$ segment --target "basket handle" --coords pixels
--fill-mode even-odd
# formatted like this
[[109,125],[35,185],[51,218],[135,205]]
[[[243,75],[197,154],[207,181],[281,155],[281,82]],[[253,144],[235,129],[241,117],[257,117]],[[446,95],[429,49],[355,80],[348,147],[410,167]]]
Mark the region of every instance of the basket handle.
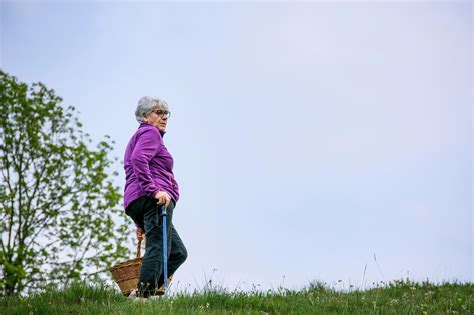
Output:
[[135,257],[140,258],[141,256],[141,246],[142,240],[140,240],[138,241],[137,250],[137,256]]

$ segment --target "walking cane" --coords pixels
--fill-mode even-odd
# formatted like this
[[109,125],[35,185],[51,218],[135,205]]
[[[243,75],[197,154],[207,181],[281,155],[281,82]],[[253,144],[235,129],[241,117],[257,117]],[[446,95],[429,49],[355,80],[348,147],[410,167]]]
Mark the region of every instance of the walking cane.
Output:
[[167,229],[166,228],[167,214],[167,210],[165,205],[164,204],[161,208],[161,215],[163,222],[163,263],[164,283],[164,294],[166,295],[168,287],[167,262],[167,240],[166,233]]

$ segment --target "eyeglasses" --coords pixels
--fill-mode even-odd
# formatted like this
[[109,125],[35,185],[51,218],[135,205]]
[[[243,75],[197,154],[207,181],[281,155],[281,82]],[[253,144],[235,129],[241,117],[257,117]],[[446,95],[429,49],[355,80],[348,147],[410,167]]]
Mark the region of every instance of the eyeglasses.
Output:
[[171,112],[166,110],[154,110],[156,111],[151,111],[156,114],[162,118],[166,116],[166,118],[169,118],[171,116]]

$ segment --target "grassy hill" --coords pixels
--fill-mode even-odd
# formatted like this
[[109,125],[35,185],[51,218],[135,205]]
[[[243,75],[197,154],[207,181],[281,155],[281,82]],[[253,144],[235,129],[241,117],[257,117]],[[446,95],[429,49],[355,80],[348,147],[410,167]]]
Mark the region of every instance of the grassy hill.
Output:
[[474,283],[449,283],[435,284],[427,282],[417,283],[407,280],[398,280],[363,291],[357,290],[341,292],[326,286],[320,282],[313,283],[303,290],[293,291],[282,288],[274,291],[262,292],[230,292],[225,289],[213,289],[192,293],[176,293],[166,298],[144,302],[130,301],[112,288],[102,285],[87,285],[83,283],[77,283],[58,291],[47,291],[27,297],[11,297],[0,299],[0,314],[140,314],[316,314],[474,314],[473,300]]

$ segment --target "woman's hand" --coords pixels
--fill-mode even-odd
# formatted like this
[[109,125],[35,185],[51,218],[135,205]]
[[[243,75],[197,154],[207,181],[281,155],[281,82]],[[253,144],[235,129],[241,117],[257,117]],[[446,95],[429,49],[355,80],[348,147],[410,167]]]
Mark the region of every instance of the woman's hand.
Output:
[[160,205],[165,204],[165,207],[169,207],[168,206],[171,200],[171,198],[167,192],[163,191],[159,191],[154,195],[155,199],[157,199],[157,204]]
[[136,230],[136,235],[138,240],[141,241],[145,238],[145,235],[143,229],[139,227],[137,227]]

